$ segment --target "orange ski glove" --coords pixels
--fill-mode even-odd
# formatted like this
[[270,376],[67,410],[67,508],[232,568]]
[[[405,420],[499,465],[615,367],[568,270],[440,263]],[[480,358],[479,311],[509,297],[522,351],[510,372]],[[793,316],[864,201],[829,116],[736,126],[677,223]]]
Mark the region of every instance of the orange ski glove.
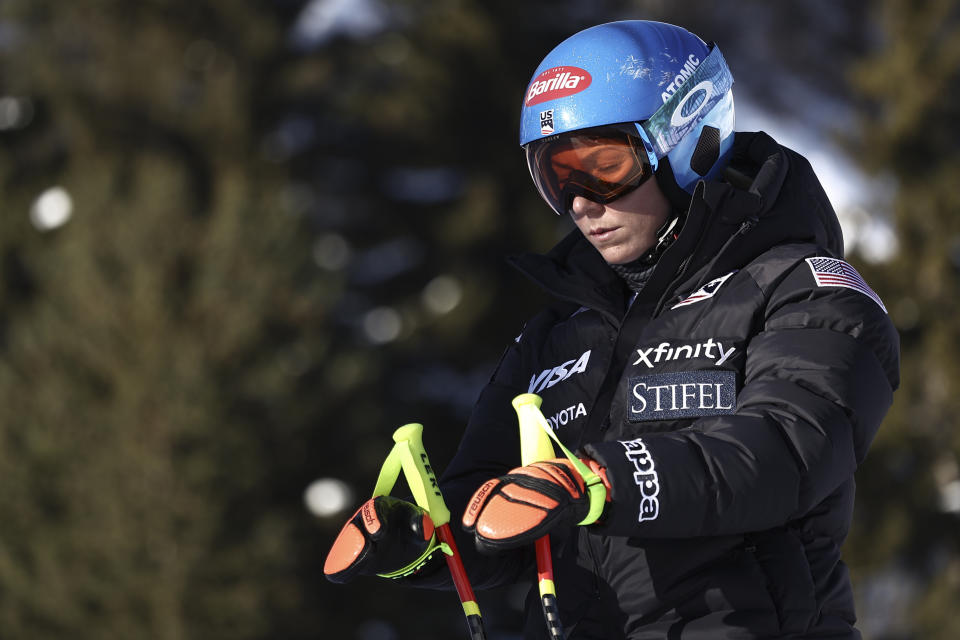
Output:
[[324,572],[329,581],[344,584],[359,575],[376,575],[389,578],[398,578],[407,576],[422,570],[432,557],[442,557],[443,554],[433,555],[441,548],[434,532],[434,525],[426,511],[417,505],[391,496],[377,496],[366,501],[344,526],[332,546],[325,561]]
[[[591,497],[580,474],[567,458],[542,461],[514,469],[504,476],[487,481],[473,495],[461,520],[465,531],[474,533],[477,546],[480,550],[492,551],[522,546],[533,542],[557,526],[573,526],[581,523],[589,514]],[[603,470],[591,459],[582,459],[601,479],[606,489],[606,500],[609,501],[610,487]]]

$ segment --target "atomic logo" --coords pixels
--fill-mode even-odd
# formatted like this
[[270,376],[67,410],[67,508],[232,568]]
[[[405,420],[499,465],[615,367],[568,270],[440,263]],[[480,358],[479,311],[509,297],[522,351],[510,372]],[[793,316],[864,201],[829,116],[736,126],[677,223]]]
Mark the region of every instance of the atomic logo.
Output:
[[666,88],[661,96],[663,103],[667,102],[678,90],[683,83],[687,81],[693,74],[699,65],[701,61],[696,55],[690,54],[684,65],[679,72]]

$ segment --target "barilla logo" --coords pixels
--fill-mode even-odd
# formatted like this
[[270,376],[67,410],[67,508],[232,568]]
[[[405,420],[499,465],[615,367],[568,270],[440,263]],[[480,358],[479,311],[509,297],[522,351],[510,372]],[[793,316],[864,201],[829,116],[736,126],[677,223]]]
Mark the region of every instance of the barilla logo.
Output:
[[578,67],[564,66],[547,69],[534,78],[527,91],[524,105],[530,106],[551,100],[569,96],[584,90],[591,84],[592,78],[588,71]]

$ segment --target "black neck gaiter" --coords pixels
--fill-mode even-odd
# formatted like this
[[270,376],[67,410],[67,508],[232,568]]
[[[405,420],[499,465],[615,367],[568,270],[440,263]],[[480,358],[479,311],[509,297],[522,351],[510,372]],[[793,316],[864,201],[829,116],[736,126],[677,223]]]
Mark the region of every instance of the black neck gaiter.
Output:
[[656,266],[656,262],[650,262],[645,256],[629,263],[623,264],[609,264],[610,268],[625,282],[629,289],[636,293],[642,290]]

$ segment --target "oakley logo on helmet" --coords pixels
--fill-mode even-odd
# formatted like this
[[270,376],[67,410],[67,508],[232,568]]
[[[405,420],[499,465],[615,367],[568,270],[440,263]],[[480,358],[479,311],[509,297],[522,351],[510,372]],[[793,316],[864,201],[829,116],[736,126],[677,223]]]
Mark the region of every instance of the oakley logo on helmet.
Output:
[[694,72],[701,61],[695,54],[690,54],[687,60],[681,70],[662,93],[661,96],[662,101],[665,103]]
[[578,67],[564,66],[549,68],[535,77],[528,88],[524,105],[530,106],[551,100],[569,96],[584,90],[591,84],[592,78],[588,71]]
[[671,125],[675,127],[680,127],[696,117],[706,104],[707,105],[714,92],[714,86],[711,81],[705,80],[694,87],[683,97],[671,117]]

